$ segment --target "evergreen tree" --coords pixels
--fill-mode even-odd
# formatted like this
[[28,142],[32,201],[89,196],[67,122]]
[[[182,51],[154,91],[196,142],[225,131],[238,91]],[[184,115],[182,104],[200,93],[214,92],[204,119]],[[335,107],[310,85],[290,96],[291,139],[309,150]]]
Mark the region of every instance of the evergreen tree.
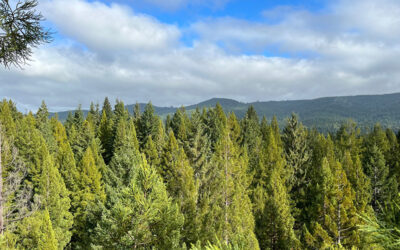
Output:
[[262,248],[279,249],[290,249],[295,248],[297,244],[297,240],[293,230],[294,220],[290,212],[290,204],[284,181],[281,178],[279,168],[274,168],[270,176],[267,190],[268,194],[266,207],[264,210],[263,218],[266,219],[259,226],[264,226],[260,231],[259,237],[263,240]]
[[149,166],[144,159],[137,167],[137,171],[130,185],[122,190],[118,202],[109,210],[104,214],[100,224],[96,230],[98,236],[98,245],[108,249],[125,249],[136,248],[149,249],[153,248],[158,249],[177,249],[179,246],[181,228],[184,220],[177,206],[173,204],[167,194],[167,192],[162,180],[153,167]]
[[97,103],[95,106],[93,102],[91,102],[89,111],[87,116],[86,119],[91,125],[94,129],[96,135],[98,132],[98,125],[99,127],[101,116],[100,118],[99,106]]
[[166,183],[166,187],[168,192],[172,198],[179,206],[185,218],[183,229],[183,242],[189,245],[196,242],[197,240],[198,219],[196,215],[197,188],[197,184],[194,179],[194,172],[188,161],[183,148],[179,147],[172,131],[171,131],[162,156],[161,166],[162,168],[161,173]]
[[345,151],[344,158],[342,162],[343,169],[345,170],[347,177],[355,193],[355,200],[354,200],[358,213],[366,213],[368,208],[367,207],[371,199],[371,195],[369,191],[370,189],[370,179],[365,175],[362,167],[361,162],[358,156],[355,157],[355,161],[353,162],[349,151]]
[[308,176],[311,152],[308,144],[307,133],[302,124],[298,122],[298,117],[293,114],[288,120],[287,126],[284,128],[283,135],[283,141],[287,164],[287,184],[292,202],[292,211],[296,220],[295,221],[295,229],[297,230],[301,229],[301,218],[305,208],[305,204],[307,199],[306,194],[307,186],[309,185],[310,179]]
[[57,166],[60,173],[63,179],[68,190],[72,192],[77,190],[77,179],[79,174],[77,170],[75,161],[74,156],[67,137],[65,129],[61,123],[57,122],[53,129],[53,133],[58,147],[55,156],[55,165]]
[[129,122],[124,119],[119,121],[116,130],[116,135],[114,143],[114,147],[115,151],[112,159],[109,165],[106,180],[109,180],[107,184],[111,185],[111,187],[117,191],[122,188],[127,186],[131,181],[134,175],[136,168],[140,161],[140,155],[138,146],[138,142],[136,136],[136,131],[132,121]]
[[41,106],[38,110],[36,114],[36,126],[38,130],[42,133],[42,135],[46,141],[46,145],[52,153],[54,151],[56,146],[54,138],[52,134],[52,130],[50,121],[48,117],[49,117],[49,113],[46,105],[44,101],[42,101],[42,105]]
[[17,131],[16,129],[16,125],[13,117],[11,108],[9,104],[6,100],[3,100],[0,104],[0,123],[2,124],[2,128],[5,134],[10,141],[13,141],[16,136]]
[[114,133],[113,129],[114,125],[113,119],[107,116],[107,112],[103,109],[102,117],[100,122],[99,129],[99,134],[98,136],[101,142],[102,147],[104,151],[102,153],[105,162],[107,165],[110,161],[112,157],[113,151],[114,137]]
[[47,149],[45,141],[40,133],[35,126],[35,121],[31,113],[22,122],[20,126],[21,136],[16,139],[16,144],[20,150],[20,154],[27,163],[27,169],[28,173],[26,177],[27,185],[31,185],[33,188],[32,200],[35,197],[40,197],[42,207],[46,208],[49,212],[56,238],[61,249],[69,242],[71,235],[69,231],[72,225],[72,216],[69,211],[70,205],[69,193],[65,186],[64,182]]
[[86,249],[90,247],[91,243],[91,234],[95,226],[91,222],[90,220],[93,215],[91,213],[91,209],[96,206],[98,202],[103,203],[106,197],[105,194],[104,187],[101,180],[101,174],[96,164],[94,155],[95,155],[89,146],[77,168],[80,174],[78,182],[78,190],[74,195],[74,199],[72,203],[72,206],[74,214],[74,220],[73,235],[71,241],[72,248],[79,249]]
[[[242,156],[238,146],[232,143],[229,132],[230,128],[225,125],[219,138],[215,146],[215,152],[212,159],[213,172],[208,173],[209,201],[209,211],[203,216],[203,226],[202,230],[206,230],[209,235],[208,239],[214,239],[213,242],[219,239],[224,241],[227,244],[240,244],[243,248],[252,249],[258,249],[258,243],[254,233],[254,219],[251,212],[251,203],[248,195],[248,191],[249,182],[246,175],[247,171],[248,161],[246,152]],[[224,119],[223,124],[226,124],[226,118]]]
[[154,108],[150,101],[146,106],[144,111],[140,118],[138,125],[138,136],[140,147],[143,148],[147,141],[150,135],[154,138],[156,138],[158,126],[158,119],[155,115],[154,112]]
[[112,107],[108,98],[109,97],[105,97],[105,99],[103,103],[102,112],[102,113],[104,112],[107,118],[111,119],[113,118],[113,114]]
[[19,226],[16,233],[18,237],[16,244],[17,249],[45,249],[52,250],[63,249],[59,248],[57,240],[49,217],[49,213],[47,210],[43,210],[35,213],[35,214],[29,217],[25,218]]
[[251,172],[258,167],[259,159],[261,144],[261,134],[258,116],[253,106],[250,106],[244,118],[241,123],[241,131],[242,143],[246,148],[248,152],[249,156],[249,166]]
[[375,145],[374,145],[369,152],[369,156],[366,162],[365,170],[371,181],[371,204],[376,214],[381,214],[381,207],[389,204],[393,195],[391,188],[393,188],[392,183],[393,178],[389,178],[389,169],[385,161],[382,151]]
[[170,125],[174,134],[176,138],[181,144],[186,142],[187,140],[187,131],[190,127],[190,121],[187,115],[184,107],[182,107],[178,109],[177,110],[173,116]]
[[272,130],[269,130],[267,140],[263,144],[260,159],[259,167],[255,173],[253,181],[254,190],[252,195],[256,225],[256,233],[261,249],[290,249],[297,246],[297,240],[293,231],[294,219],[291,214],[290,209],[290,199],[287,192],[285,184],[285,159],[283,158],[282,149],[280,149],[273,134]]
[[215,147],[216,142],[219,140],[223,130],[226,125],[227,120],[224,112],[221,105],[217,103],[214,109],[209,109],[206,116],[206,133],[210,136],[211,146],[213,150]]
[[152,139],[152,136],[150,136],[147,141],[145,147],[144,145],[143,153],[144,153],[149,164],[157,169],[160,169],[160,156],[156,147]]
[[38,183],[38,194],[42,195],[41,201],[43,206],[46,207],[49,213],[56,239],[57,239],[59,249],[63,249],[70,240],[72,234],[71,234],[70,230],[72,226],[73,220],[72,214],[69,212],[70,204],[69,192],[68,191],[61,176],[53,162],[44,144],[39,150],[39,156],[41,159],[42,169],[40,175],[40,183]]

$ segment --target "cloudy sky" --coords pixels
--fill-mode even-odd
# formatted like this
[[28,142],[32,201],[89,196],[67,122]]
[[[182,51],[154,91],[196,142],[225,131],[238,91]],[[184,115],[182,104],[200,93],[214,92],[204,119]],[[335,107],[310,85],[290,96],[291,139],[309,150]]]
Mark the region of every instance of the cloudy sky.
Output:
[[0,97],[11,98],[24,110],[35,109],[44,98],[51,110],[63,110],[75,107],[79,104],[86,108],[91,101],[101,103],[106,95],[113,100],[122,99],[126,104],[151,101],[157,105],[164,106],[192,104],[214,97],[224,97],[246,102],[272,100],[305,99],[327,96],[400,92],[400,0],[267,0],[118,0],[112,1],[94,0],[40,0],[39,9],[47,20],[44,24],[55,32],[54,42],[36,49],[30,64],[21,69],[16,68],[6,69],[0,68]]

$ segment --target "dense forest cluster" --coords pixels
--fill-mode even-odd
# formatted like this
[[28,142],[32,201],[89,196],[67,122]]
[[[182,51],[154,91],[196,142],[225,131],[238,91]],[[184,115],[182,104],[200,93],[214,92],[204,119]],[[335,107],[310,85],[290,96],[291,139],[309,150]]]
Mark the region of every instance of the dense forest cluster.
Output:
[[375,249],[396,248],[396,229],[399,224],[398,193],[400,178],[400,160],[399,139],[392,130],[384,130],[378,125],[362,135],[354,122],[345,123],[335,134],[321,134],[315,130],[306,129],[293,114],[281,130],[275,117],[260,119],[251,105],[243,119],[238,120],[234,113],[226,114],[218,103],[214,108],[193,111],[189,114],[182,107],[163,121],[154,112],[150,102],[142,113],[136,105],[134,114],[130,115],[122,102],[117,100],[114,109],[106,97],[102,108],[92,104],[86,118],[79,107],[63,124],[55,117],[50,118],[44,102],[35,114],[18,112],[14,103],[6,100],[0,101],[0,195],[0,249],[7,249],[341,249]]

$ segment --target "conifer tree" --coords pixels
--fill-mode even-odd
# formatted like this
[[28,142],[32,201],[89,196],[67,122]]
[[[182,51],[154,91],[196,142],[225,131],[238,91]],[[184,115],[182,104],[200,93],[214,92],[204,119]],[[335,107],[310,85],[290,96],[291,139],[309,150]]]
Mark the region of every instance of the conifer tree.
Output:
[[371,204],[374,210],[377,215],[381,214],[381,207],[385,206],[391,203],[391,199],[393,194],[391,188],[398,188],[392,186],[392,182],[393,178],[389,178],[389,169],[385,161],[382,151],[377,147],[379,146],[373,145],[368,154],[369,156],[366,160],[365,170],[371,181]]
[[98,132],[98,125],[99,127],[101,117],[100,116],[99,106],[97,103],[95,106],[93,102],[91,102],[89,111],[87,116],[86,119],[91,125],[94,129],[95,134],[99,133]]
[[42,169],[40,175],[40,183],[38,183],[38,192],[36,192],[42,196],[41,201],[43,206],[46,207],[49,213],[56,239],[57,239],[59,249],[63,249],[70,240],[71,236],[70,228],[72,227],[73,219],[72,215],[69,211],[70,203],[69,193],[62,178],[52,160],[44,144],[39,150],[39,156],[41,159]]
[[400,145],[395,134],[391,129],[387,129],[386,131],[386,135],[389,143],[389,149],[387,155],[385,156],[385,160],[386,160],[389,167],[389,175],[395,177],[397,184],[399,184],[400,182]]
[[112,157],[113,151],[114,137],[114,133],[113,129],[114,125],[113,119],[107,116],[107,111],[103,110],[102,116],[99,127],[99,134],[98,136],[101,142],[102,147],[104,151],[103,152],[102,154],[105,162],[107,164],[109,163]]
[[193,167],[196,179],[198,179],[201,186],[203,182],[204,175],[209,167],[209,164],[211,156],[210,141],[209,136],[206,132],[206,126],[200,113],[197,108],[196,111],[192,114],[191,118],[191,122],[192,126],[188,134],[188,147],[186,152],[191,166]]
[[298,122],[298,118],[294,113],[288,120],[287,126],[284,128],[283,135],[283,141],[287,164],[287,183],[288,191],[292,200],[292,211],[296,220],[295,221],[295,229],[297,230],[301,229],[301,218],[304,211],[306,200],[306,192],[310,179],[308,176],[310,159],[311,154],[307,139],[307,133],[302,124]]
[[42,135],[46,141],[46,144],[49,150],[52,152],[54,151],[56,146],[54,138],[52,134],[52,130],[49,118],[49,113],[46,105],[44,101],[43,100],[41,106],[38,110],[36,114],[36,126],[38,130],[42,133]]
[[267,192],[268,192],[267,203],[262,216],[265,220],[260,223],[263,227],[260,231],[259,238],[262,239],[263,244],[260,244],[262,248],[279,249],[289,249],[297,247],[297,240],[293,230],[294,220],[290,211],[290,204],[284,181],[281,178],[279,168],[274,168],[270,174]]
[[135,107],[134,105],[133,116],[136,127],[138,126],[138,123],[140,119],[141,113],[140,107],[139,103],[136,102]]
[[146,106],[144,111],[141,116],[138,125],[138,134],[137,134],[139,141],[140,147],[143,148],[147,141],[150,135],[154,138],[156,138],[158,126],[158,119],[155,115],[154,112],[154,108],[150,101]]
[[260,155],[261,135],[260,127],[259,122],[258,116],[252,104],[248,109],[246,114],[244,118],[241,123],[241,131],[242,143],[246,148],[248,152],[249,156],[249,166],[251,170],[256,169],[259,161],[258,156]]
[[78,182],[78,190],[74,195],[74,199],[72,203],[72,207],[74,212],[74,221],[73,234],[71,242],[73,248],[86,248],[90,247],[91,241],[91,235],[94,225],[89,223],[92,216],[91,209],[96,206],[98,202],[104,203],[106,197],[101,178],[101,174],[95,161],[94,154],[89,146],[83,156],[81,161],[78,166],[78,170],[80,174]]
[[315,200],[313,213],[315,217],[312,221],[311,226],[314,238],[312,247],[319,248],[331,246],[344,247],[348,248],[355,245],[358,245],[360,241],[359,234],[357,234],[357,225],[359,222],[359,218],[356,213],[356,209],[354,192],[340,163],[333,159],[325,158],[321,161],[321,168],[319,172],[319,178],[314,185],[317,190],[315,194],[317,195]]
[[253,186],[254,188],[252,197],[253,201],[253,207],[256,224],[255,230],[261,249],[288,249],[296,247],[297,241],[293,230],[294,220],[291,214],[290,207],[290,199],[287,192],[285,184],[285,160],[283,157],[282,150],[278,145],[272,130],[268,130],[269,134],[266,141],[263,142],[260,159],[259,168],[254,172]]
[[61,123],[57,122],[53,129],[53,133],[58,147],[55,153],[55,157],[54,161],[64,181],[67,188],[71,193],[71,196],[77,189],[77,179],[79,174],[76,167],[76,164],[73,153],[68,140],[65,129]]
[[216,143],[219,139],[225,126],[226,126],[226,117],[221,105],[217,103],[214,109],[209,109],[206,116],[206,132],[210,137],[211,145],[212,149],[214,149]]
[[42,249],[55,250],[60,249],[55,235],[51,221],[49,217],[49,212],[46,210],[36,212],[33,216],[25,218],[19,226],[16,233],[18,237],[16,244],[17,249]]
[[108,183],[114,189],[118,190],[128,185],[133,177],[136,170],[135,170],[140,161],[140,155],[138,146],[138,142],[136,136],[136,131],[132,121],[129,122],[122,118],[118,123],[116,130],[116,134],[114,143],[114,147],[115,151],[112,159],[109,166],[106,179],[112,180]]
[[[203,218],[203,226],[202,230],[207,230],[209,235],[209,240],[214,238],[213,242],[219,239],[223,241],[227,244],[240,244],[243,248],[252,249],[258,249],[258,243],[254,233],[254,219],[251,212],[251,203],[248,195],[248,191],[249,182],[246,175],[247,171],[248,161],[246,152],[242,155],[238,146],[232,143],[229,132],[230,128],[226,125],[222,129],[221,134],[215,146],[215,152],[212,159],[213,172],[208,173],[209,199],[210,208]],[[227,124],[224,114],[223,119],[222,124]]]
[[154,168],[149,166],[144,159],[137,167],[137,171],[131,183],[121,191],[119,200],[103,217],[100,224],[96,230],[99,242],[97,244],[107,249],[132,249],[136,248],[149,249],[153,248],[158,249],[177,249],[181,238],[180,233],[184,220],[177,206],[173,204],[167,193],[166,189],[162,180]]
[[63,248],[69,241],[71,234],[69,231],[72,225],[72,216],[69,211],[70,205],[69,193],[65,186],[64,182],[46,146],[45,141],[40,133],[35,127],[35,121],[32,114],[29,114],[20,125],[21,137],[17,138],[16,144],[20,150],[21,155],[27,163],[27,169],[28,173],[26,177],[27,184],[33,186],[33,197],[40,197],[42,207],[48,209],[53,226],[54,232],[60,248]]
[[353,161],[350,152],[346,150],[342,163],[343,168],[345,171],[348,179],[351,184],[353,190],[355,194],[355,200],[354,200],[358,213],[362,214],[367,212],[367,207],[369,203],[371,198],[370,189],[370,180],[364,173],[362,166],[361,161],[358,156],[355,157],[355,161]]
[[197,241],[198,219],[196,215],[197,187],[194,177],[194,172],[188,161],[183,148],[178,146],[178,143],[174,136],[173,132],[171,131],[162,156],[161,166],[162,168],[161,173],[166,183],[166,187],[169,194],[178,205],[185,218],[182,232],[183,242],[189,245]]
[[190,122],[190,121],[187,115],[184,107],[182,107],[178,109],[177,110],[173,116],[171,122],[171,127],[177,140],[182,144],[186,142],[187,140],[187,130],[191,127],[189,126]]
[[160,156],[156,147],[152,139],[152,136],[150,136],[147,141],[145,147],[144,145],[143,153],[144,153],[149,164],[157,169],[160,169]]
[[108,98],[109,97],[105,97],[105,99],[103,103],[102,112],[102,113],[104,112],[108,118],[108,119],[112,119],[113,118],[113,114],[112,107]]

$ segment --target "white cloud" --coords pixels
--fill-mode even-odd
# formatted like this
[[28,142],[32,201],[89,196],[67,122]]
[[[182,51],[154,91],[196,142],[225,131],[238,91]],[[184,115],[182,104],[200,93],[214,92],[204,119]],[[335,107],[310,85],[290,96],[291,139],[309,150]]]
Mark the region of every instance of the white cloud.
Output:
[[[375,6],[371,0],[354,0],[351,6],[344,0],[322,12],[314,13],[297,9],[275,9],[263,14],[269,19],[275,19],[272,25],[269,21],[256,23],[232,18],[208,19],[197,22],[190,27],[189,32],[194,32],[201,37],[190,47],[179,44],[179,37],[186,32],[176,26],[165,24],[151,17],[142,15],[119,5],[106,5],[96,2],[87,3],[82,0],[54,0],[43,5],[47,18],[56,25],[61,34],[76,40],[72,43],[50,45],[35,51],[33,62],[23,70],[0,70],[0,93],[30,106],[38,106],[43,98],[54,109],[63,109],[76,106],[80,103],[87,107],[91,101],[101,102],[106,95],[112,99],[119,98],[128,103],[153,101],[157,105],[172,105],[191,104],[213,97],[226,97],[244,101],[314,98],[323,96],[384,93],[400,91],[400,49],[397,22],[400,2],[385,0],[378,2],[383,4]],[[291,53],[292,57],[268,57],[261,55],[244,55],[243,51],[261,52],[266,48],[272,48],[281,53]],[[305,51],[312,56],[302,57]],[[378,18],[384,14],[386,21]],[[220,43],[226,45],[221,49]],[[365,20],[371,20],[371,25]]]
[[136,13],[126,6],[115,4],[108,6],[99,2],[94,2],[90,3],[80,0],[54,0],[45,2],[42,6],[44,14],[48,19],[56,25],[59,32],[68,36],[82,43],[90,49],[98,51],[115,53],[128,51],[132,52],[145,50],[150,51],[156,51],[167,48],[178,43],[180,36],[180,32],[178,28],[172,25],[163,24],[150,16]]

